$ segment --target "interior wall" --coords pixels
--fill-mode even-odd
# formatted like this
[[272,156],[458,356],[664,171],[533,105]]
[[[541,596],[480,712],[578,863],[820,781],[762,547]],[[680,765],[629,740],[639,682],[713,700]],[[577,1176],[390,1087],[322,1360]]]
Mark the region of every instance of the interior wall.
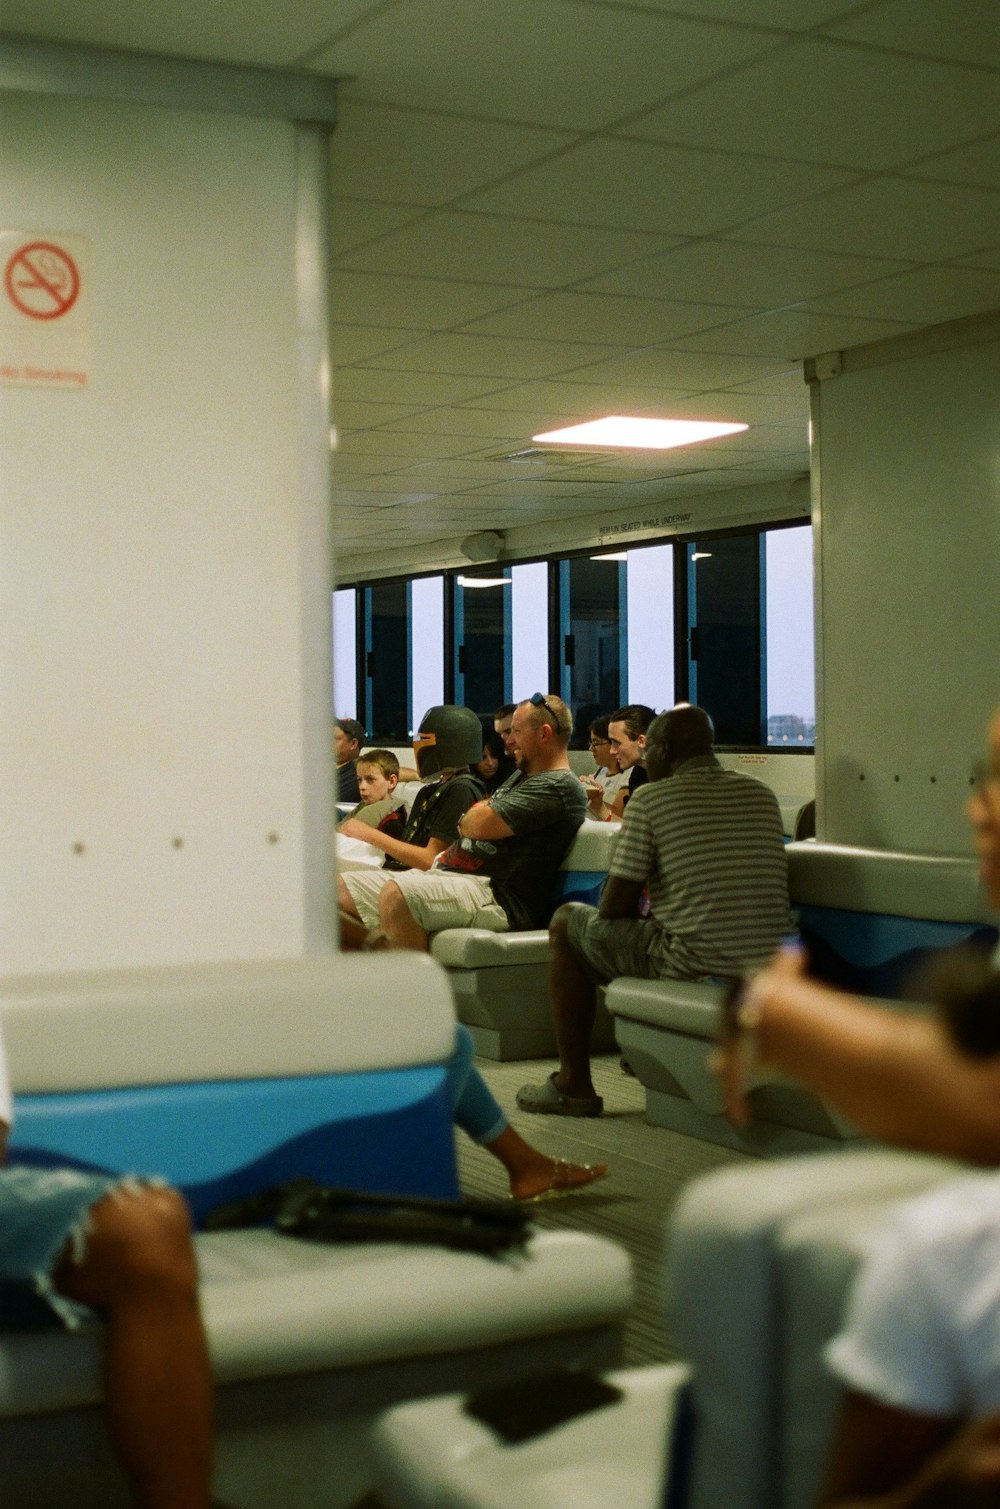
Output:
[[0,178],[7,227],[90,239],[92,377],[86,389],[0,387],[3,483],[0,504],[1,863],[0,954],[5,972],[296,954],[304,950],[308,884],[303,826],[305,798],[302,535],[312,527],[300,502],[295,278],[296,128],[289,122],[26,95],[3,97]]
[[826,840],[944,854],[969,854],[970,843],[963,813],[988,714],[1000,700],[997,646],[996,576],[1000,530],[1000,439],[995,408],[1000,384],[1000,318],[993,316],[924,332],[922,337],[844,353],[842,371],[814,384],[814,519],[817,529],[818,594],[817,831]]

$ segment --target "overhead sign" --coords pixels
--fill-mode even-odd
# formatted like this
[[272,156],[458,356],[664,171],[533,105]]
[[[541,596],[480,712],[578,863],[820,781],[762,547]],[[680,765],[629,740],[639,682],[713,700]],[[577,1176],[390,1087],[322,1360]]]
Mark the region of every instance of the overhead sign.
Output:
[[3,230],[0,234],[0,384],[85,389],[90,377],[90,268],[89,241],[83,236]]

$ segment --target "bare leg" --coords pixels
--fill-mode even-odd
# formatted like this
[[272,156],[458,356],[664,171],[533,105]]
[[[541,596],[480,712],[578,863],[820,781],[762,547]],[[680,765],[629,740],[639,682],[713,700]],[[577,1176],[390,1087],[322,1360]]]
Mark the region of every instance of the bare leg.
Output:
[[583,968],[567,937],[568,918],[572,909],[582,903],[566,903],[555,912],[550,925],[549,995],[561,1065],[555,1077],[556,1087],[566,1095],[579,1098],[595,1096],[590,1067],[590,1044],[596,1012],[596,988]]
[[206,1509],[210,1502],[212,1438],[212,1383],[198,1301],[197,1278],[187,1207],[172,1189],[145,1188],[108,1196],[93,1208],[84,1258],[78,1265],[66,1254],[53,1275],[58,1291],[95,1308],[106,1319],[105,1406],[110,1439],[125,1472],[137,1509]]
[[358,916],[350,914],[342,910],[338,914],[338,919],[340,946],[343,951],[359,951],[366,950],[368,946],[368,930]]
[[507,1126],[500,1136],[487,1145],[487,1150],[503,1164],[509,1175],[511,1196],[515,1199],[525,1200],[546,1192],[581,1187],[603,1177],[607,1172],[607,1164],[575,1164],[546,1156],[526,1142],[512,1127]]
[[379,893],[379,912],[382,929],[391,948],[427,952],[429,948],[429,935],[416,921],[406,904],[403,894],[394,881],[388,881]]

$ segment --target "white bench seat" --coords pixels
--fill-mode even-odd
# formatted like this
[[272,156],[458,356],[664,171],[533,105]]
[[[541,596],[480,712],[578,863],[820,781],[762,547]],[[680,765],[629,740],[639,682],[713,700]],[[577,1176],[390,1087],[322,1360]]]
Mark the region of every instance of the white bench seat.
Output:
[[[198,1235],[203,1310],[218,1393],[217,1494],[248,1509],[348,1506],[370,1486],[361,1441],[376,1412],[395,1400],[516,1377],[527,1369],[564,1363],[607,1367],[620,1356],[622,1329],[633,1299],[628,1255],[608,1240],[567,1232],[535,1233],[524,1256],[499,1260],[441,1249],[388,1244],[329,1246],[295,1241],[265,1230]],[[101,1396],[99,1330],[11,1334],[0,1337],[0,1497],[5,1509],[36,1509],[70,1502],[84,1509],[125,1504],[96,1406]]]
[[[837,983],[893,1009],[914,1011],[894,994],[923,955],[977,937],[987,947],[996,933],[972,860],[855,848],[807,841],[788,846],[790,894],[815,963]],[[761,1155],[797,1152],[858,1140],[855,1128],[804,1088],[775,1077],[762,1077],[752,1091],[753,1121],[744,1129],[734,1129],[724,1117],[721,1090],[708,1066],[708,1051],[717,1034],[722,987],[714,983],[622,977],[609,984],[605,997],[620,1048],[645,1088],[647,1119],[683,1133]]]
[[[457,1017],[471,1029],[479,1055],[498,1060],[549,1057],[556,1051],[548,994],[549,941],[547,928],[497,933],[479,929],[446,929],[431,938],[431,956],[449,971]],[[598,904],[621,823],[602,823],[587,819],[580,828],[562,866],[552,909],[565,900],[581,900]],[[612,1022],[600,1004],[594,1031],[595,1049],[610,1047],[614,1040]]]

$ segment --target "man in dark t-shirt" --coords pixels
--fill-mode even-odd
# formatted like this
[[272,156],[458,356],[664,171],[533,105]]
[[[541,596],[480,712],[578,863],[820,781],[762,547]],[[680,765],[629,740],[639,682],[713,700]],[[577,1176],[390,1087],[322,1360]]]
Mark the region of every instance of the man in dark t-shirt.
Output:
[[585,791],[569,765],[567,750],[573,717],[560,697],[537,694],[517,706],[512,723],[512,744],[519,768],[491,798],[473,803],[459,820],[456,840],[438,854],[427,870],[402,873],[380,889],[379,920],[390,946],[427,950],[431,933],[453,927],[482,927],[496,932],[543,926],[547,923],[556,876],[574,836],[587,814]]
[[336,765],[337,783],[336,802],[356,804],[361,800],[356,768],[356,762],[364,736],[364,731],[360,723],[352,718],[335,719],[334,728],[334,752]]

